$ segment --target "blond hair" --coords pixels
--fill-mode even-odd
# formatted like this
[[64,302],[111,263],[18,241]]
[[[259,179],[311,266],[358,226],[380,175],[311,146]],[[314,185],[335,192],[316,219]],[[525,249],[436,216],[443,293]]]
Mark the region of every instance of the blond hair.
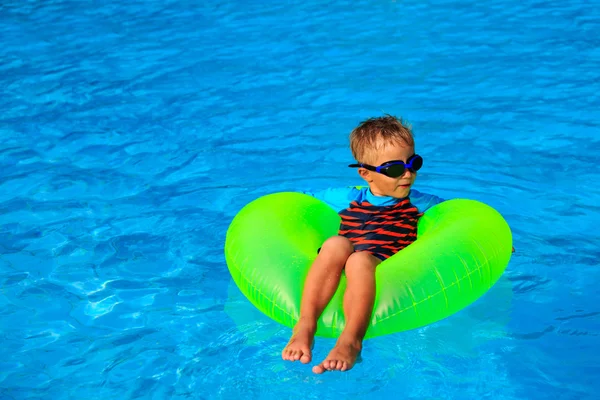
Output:
[[350,145],[352,153],[355,159],[360,162],[364,162],[365,156],[369,153],[379,150],[389,144],[394,143],[403,144],[409,146],[414,146],[414,141],[411,124],[401,118],[397,118],[391,115],[387,114],[383,117],[371,118],[360,123],[350,134]]

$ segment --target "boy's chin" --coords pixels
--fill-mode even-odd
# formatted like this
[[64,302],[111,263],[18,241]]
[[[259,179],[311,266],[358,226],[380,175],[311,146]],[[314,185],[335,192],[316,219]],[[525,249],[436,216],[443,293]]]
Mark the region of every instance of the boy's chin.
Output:
[[406,197],[407,197],[410,191],[410,186],[406,186],[408,187],[397,187],[394,191],[393,197],[401,198]]

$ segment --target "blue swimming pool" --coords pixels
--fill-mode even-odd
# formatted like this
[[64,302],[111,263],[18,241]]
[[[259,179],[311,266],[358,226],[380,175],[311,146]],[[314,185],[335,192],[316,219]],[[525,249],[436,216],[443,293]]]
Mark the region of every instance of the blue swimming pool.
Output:
[[[281,3],[248,1],[7,1],[0,8],[0,399],[324,398],[505,399],[596,399],[600,390],[600,291],[600,197],[598,159],[600,152],[600,38],[600,3],[582,0],[561,2],[519,1],[456,2],[447,0],[421,2],[369,1],[325,3],[312,0]],[[512,226],[516,251],[503,278],[479,301],[452,317],[425,328],[367,340],[361,363],[348,373],[311,374],[309,366],[282,362],[280,352],[291,332],[257,312],[233,285],[222,252],[228,223],[244,204],[263,194],[285,190],[313,190],[362,183],[346,165],[352,161],[346,138],[358,121],[385,113],[404,116],[413,124],[419,153],[427,160],[414,188],[448,198],[465,197],[483,201],[498,209]],[[322,339],[315,344],[315,363],[326,355],[334,340]]]

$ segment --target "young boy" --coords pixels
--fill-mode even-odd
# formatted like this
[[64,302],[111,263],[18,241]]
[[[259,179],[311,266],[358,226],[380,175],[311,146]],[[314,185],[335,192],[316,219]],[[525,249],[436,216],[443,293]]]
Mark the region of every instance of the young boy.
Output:
[[330,189],[313,195],[340,211],[342,219],[339,234],[326,240],[310,269],[304,286],[299,319],[293,330],[292,338],[282,352],[283,360],[310,362],[317,320],[337,289],[342,271],[346,273],[347,283],[343,306],[346,319],[346,325],[335,346],[321,363],[313,367],[313,372],[320,374],[328,370],[346,371],[352,368],[362,348],[362,342],[370,321],[375,295],[375,269],[381,262],[416,240],[417,222],[424,211],[444,200],[435,196],[423,194],[411,189],[423,161],[415,152],[414,140],[410,127],[400,119],[387,115],[383,117],[369,119],[361,123],[350,135],[351,150],[358,163],[349,166],[358,168],[358,173],[368,184],[368,188]]

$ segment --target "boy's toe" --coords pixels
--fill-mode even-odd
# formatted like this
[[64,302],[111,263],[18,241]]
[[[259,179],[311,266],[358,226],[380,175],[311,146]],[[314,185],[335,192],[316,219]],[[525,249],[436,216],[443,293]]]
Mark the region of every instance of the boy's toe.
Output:
[[324,373],[325,369],[324,370],[323,364],[321,364],[314,366],[312,369],[313,373],[317,374],[321,374]]
[[300,361],[304,364],[306,364],[310,362],[312,358],[311,353],[310,351],[304,351],[300,358]]
[[301,363],[306,364],[310,362],[311,360],[310,356],[309,356],[305,354],[301,356],[300,361]]
[[298,360],[302,360],[307,354],[311,354],[309,353],[308,353],[303,349],[304,350],[300,350],[298,354]]

